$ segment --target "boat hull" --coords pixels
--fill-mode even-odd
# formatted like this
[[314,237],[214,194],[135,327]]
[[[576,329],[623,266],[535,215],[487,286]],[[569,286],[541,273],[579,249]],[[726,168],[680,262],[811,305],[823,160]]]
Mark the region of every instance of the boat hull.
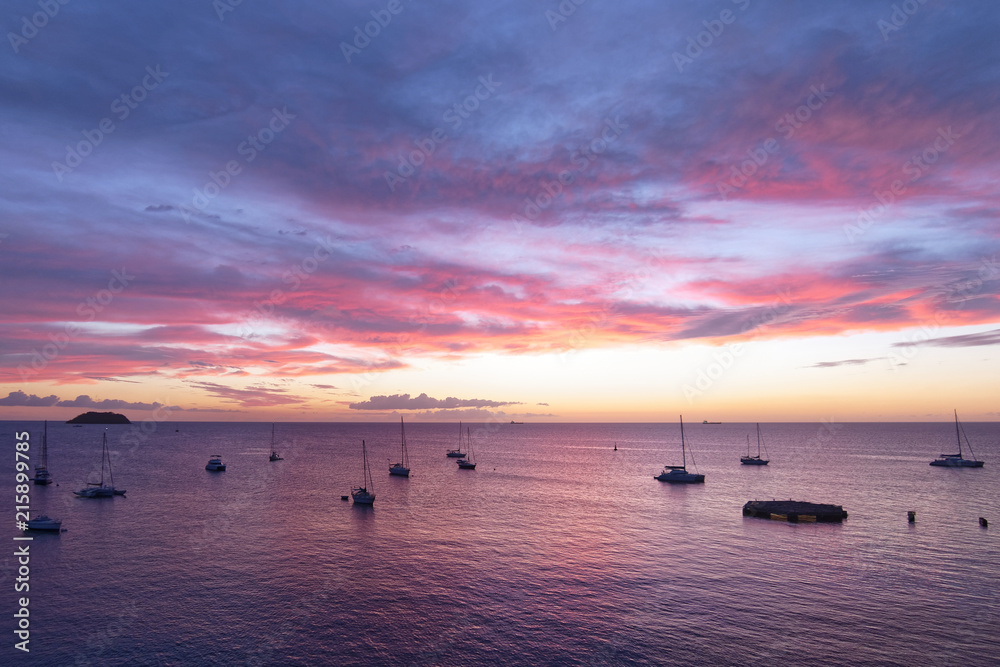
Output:
[[108,487],[94,487],[85,489],[78,491],[74,491],[74,494],[80,497],[87,498],[105,498],[112,497],[115,495],[123,495],[125,492],[116,493],[116,490],[112,487]]
[[673,471],[671,472],[663,472],[653,478],[661,482],[687,484],[704,483],[705,478],[704,474],[699,474]]
[[741,457],[741,465],[750,465],[755,466],[768,465],[769,460],[765,460],[760,458],[754,457]]
[[363,489],[352,489],[352,499],[354,504],[361,505],[373,505],[375,498],[375,493],[370,493]]
[[61,528],[61,521],[48,518],[46,515],[35,519],[28,520],[25,530],[42,531],[48,531],[59,532]]
[[452,458],[462,458],[466,455],[459,451],[449,450],[446,455],[447,457]]
[[410,473],[410,469],[398,464],[389,468],[390,475],[394,475],[399,476],[408,477]]
[[471,463],[466,461],[458,461],[458,469],[475,469],[476,465],[475,463]]
[[945,457],[930,462],[929,465],[933,466],[944,467],[969,468],[978,468],[983,467],[984,462],[982,461],[953,457]]

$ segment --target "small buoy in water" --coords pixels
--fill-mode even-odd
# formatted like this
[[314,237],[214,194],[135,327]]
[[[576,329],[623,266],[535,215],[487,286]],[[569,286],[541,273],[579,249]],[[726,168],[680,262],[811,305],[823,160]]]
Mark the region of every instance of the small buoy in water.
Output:
[[615,442],[614,451],[617,451],[617,445]]
[[909,523],[914,523],[915,521],[915,511],[908,511],[907,514]]
[[979,517],[979,523],[981,527],[986,528],[988,527],[988,523],[987,519],[983,517]]
[[348,500],[348,496],[346,495],[342,495],[341,498],[342,501],[346,501]]

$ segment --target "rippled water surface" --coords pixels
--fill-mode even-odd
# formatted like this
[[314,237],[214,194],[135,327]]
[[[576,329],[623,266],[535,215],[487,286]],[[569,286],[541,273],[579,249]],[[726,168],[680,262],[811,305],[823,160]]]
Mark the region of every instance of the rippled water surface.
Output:
[[[705,485],[671,486],[653,480],[664,464],[680,463],[680,433],[677,424],[575,424],[471,425],[478,468],[463,472],[444,452],[457,444],[458,424],[407,424],[411,478],[389,478],[387,467],[399,454],[399,424],[277,424],[277,447],[285,461],[269,463],[270,424],[158,423],[137,447],[121,438],[139,426],[108,426],[117,486],[129,489],[126,498],[86,501],[71,494],[99,471],[102,427],[49,424],[49,466],[58,485],[31,488],[33,515],[45,513],[65,521],[61,535],[37,535],[31,545],[31,664],[80,665],[698,664],[997,665],[1000,591],[1000,423],[964,425],[984,469],[931,468],[929,459],[954,449],[954,424],[761,424],[771,464],[761,468],[738,464],[753,424],[687,425],[686,440]],[[742,517],[741,506],[755,497],[839,503],[850,513],[843,525],[789,524]],[[0,432],[7,451],[2,471],[13,518],[14,432],[29,429],[34,447],[40,443],[40,423],[2,422]],[[373,509],[340,500],[361,481],[361,439],[367,440],[377,498]],[[13,556],[0,557],[7,619],[16,609]],[[216,452],[229,464],[225,473],[206,473],[203,465]],[[2,662],[24,660],[8,641]],[[990,518],[995,526],[979,528],[979,516]]]

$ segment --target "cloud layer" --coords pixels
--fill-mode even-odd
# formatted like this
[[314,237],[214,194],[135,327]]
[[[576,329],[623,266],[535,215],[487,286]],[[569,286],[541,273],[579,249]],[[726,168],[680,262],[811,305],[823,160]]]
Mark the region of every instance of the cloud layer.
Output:
[[[719,11],[688,2],[587,4],[555,24],[546,13],[556,3],[409,2],[378,35],[354,44],[356,28],[371,20],[368,4],[305,2],[289,8],[242,3],[220,14],[211,3],[182,0],[168,7],[70,4],[0,62],[0,115],[7,137],[0,149],[0,296],[0,383],[9,390],[28,383],[184,381],[200,398],[246,407],[304,405],[306,394],[264,382],[303,378],[333,387],[318,376],[379,374],[484,352],[532,354],[617,345],[891,331],[927,324],[968,325],[1000,321],[1000,200],[988,176],[998,168],[1000,16],[991,2],[925,3],[902,25],[891,24],[892,8],[859,0],[798,8],[733,2],[734,21],[713,37],[702,35]],[[354,403],[351,408],[422,401],[403,394]],[[937,345],[995,345],[996,337],[981,335]],[[441,404],[398,409],[509,406],[499,401],[455,405]],[[18,393],[0,403],[52,399]]]

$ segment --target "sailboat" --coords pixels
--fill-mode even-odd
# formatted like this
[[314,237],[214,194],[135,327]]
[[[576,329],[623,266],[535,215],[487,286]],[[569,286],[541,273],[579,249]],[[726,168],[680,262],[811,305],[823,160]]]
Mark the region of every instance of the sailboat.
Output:
[[457,449],[451,449],[447,450],[446,456],[452,458],[464,458],[465,454],[461,451],[462,437],[462,425],[460,421],[459,436],[459,445]]
[[408,456],[406,448],[405,433],[402,415],[401,417],[401,453],[400,462],[394,464],[389,467],[389,471],[391,475],[395,475],[407,477],[409,476],[410,470],[408,462]]
[[274,444],[274,425],[272,422],[271,452],[269,459],[270,462],[280,461],[284,459],[278,455],[275,449]]
[[[930,462],[930,466],[957,467],[983,467],[984,462],[976,459],[969,442],[964,433],[964,428],[961,427],[957,416],[957,410],[955,410],[955,418],[956,436],[959,450],[957,454],[941,454],[938,459]],[[973,458],[969,459],[963,458],[962,451],[962,437],[965,437],[966,444]]]
[[763,459],[760,454],[761,448],[761,439],[759,426],[759,422],[756,426],[757,432],[757,439],[758,451],[756,456],[750,456],[750,448],[749,437],[747,434],[747,447],[748,451],[746,456],[742,456],[740,460],[742,465],[767,465],[770,461],[767,459]]
[[682,451],[682,466],[665,466],[662,472],[653,478],[662,481],[672,483],[704,483],[704,474],[692,473],[687,472],[686,467],[686,452],[684,439],[683,420],[682,415],[680,420]]
[[460,469],[475,469],[476,465],[473,454],[474,454],[472,446],[471,436],[467,427],[466,431],[468,443],[468,448],[469,454],[467,458],[459,459],[457,463]]
[[35,466],[35,475],[33,479],[34,484],[39,485],[47,485],[52,483],[52,479],[47,467],[47,421],[45,421],[41,446],[41,463]]
[[[102,450],[102,458],[101,479],[100,483],[88,482],[87,488],[77,491],[73,491],[75,495],[86,498],[99,498],[112,497],[115,495],[125,495],[125,489],[119,490],[114,487],[113,474],[111,467],[110,455],[107,445],[107,434],[105,430],[103,435]],[[107,468],[109,483],[105,485],[105,468]]]
[[363,477],[362,486],[352,488],[351,494],[353,499],[353,504],[364,505],[373,505],[375,498],[370,470],[368,465],[365,441],[362,441],[363,457]]

